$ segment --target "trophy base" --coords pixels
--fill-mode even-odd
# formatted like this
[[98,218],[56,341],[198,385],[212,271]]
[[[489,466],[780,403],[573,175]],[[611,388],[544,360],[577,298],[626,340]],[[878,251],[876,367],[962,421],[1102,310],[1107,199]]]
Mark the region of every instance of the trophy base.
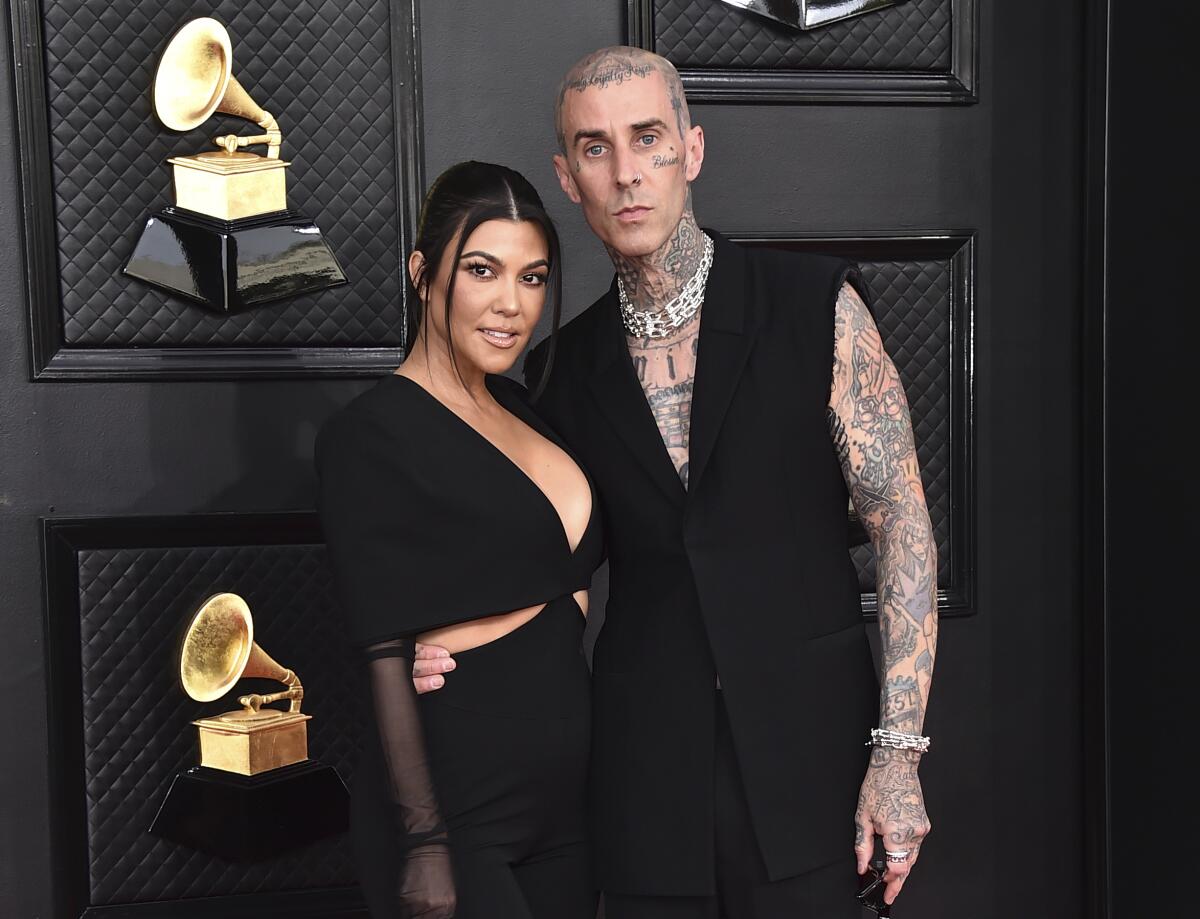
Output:
[[290,163],[245,152],[209,151],[198,155],[171,158],[167,161],[173,165],[176,206],[180,208],[222,220],[229,221],[286,210],[285,169]]
[[198,728],[201,766],[251,776],[277,769],[307,760],[307,735],[306,722],[312,718],[307,714],[282,712],[266,709],[255,720],[234,720],[225,715],[192,722]]
[[176,207],[167,207],[150,215],[123,273],[227,315],[241,312],[262,304],[345,284],[347,280],[334,254],[313,221],[289,210],[237,220],[226,221]]
[[196,766],[176,776],[150,828],[150,833],[216,856],[239,861],[257,861],[348,830],[350,797],[335,768],[310,759],[301,763],[251,777]]

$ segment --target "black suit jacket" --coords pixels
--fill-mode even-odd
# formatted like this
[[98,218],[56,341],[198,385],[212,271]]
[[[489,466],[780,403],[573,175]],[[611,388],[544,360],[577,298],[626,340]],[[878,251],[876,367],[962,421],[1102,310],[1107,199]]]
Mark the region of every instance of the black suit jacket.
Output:
[[[717,243],[702,313],[691,421],[689,487],[686,491],[672,465],[632,366],[619,319],[615,287],[561,330],[548,384],[537,406],[585,464],[597,485],[608,537],[610,595],[594,658],[594,794],[600,883],[611,893],[701,896],[713,893],[712,784],[716,673],[720,678],[757,838],[772,880],[852,857],[854,808],[866,765],[866,734],[877,721],[878,683],[861,616],[858,584],[845,544],[847,493],[826,418],[832,367],[834,301],[843,280],[857,277],[851,264],[827,257],[741,248],[711,233]],[[548,349],[543,342],[525,365],[531,389],[538,379]]]

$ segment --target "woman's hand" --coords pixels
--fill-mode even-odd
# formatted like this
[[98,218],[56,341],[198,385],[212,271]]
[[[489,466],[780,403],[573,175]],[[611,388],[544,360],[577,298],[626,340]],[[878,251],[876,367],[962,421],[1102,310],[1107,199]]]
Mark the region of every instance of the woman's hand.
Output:
[[445,648],[434,645],[428,645],[417,642],[415,646],[415,655],[413,667],[413,683],[418,695],[433,691],[443,687],[445,678],[441,675],[455,669],[456,663]]
[[452,919],[456,909],[456,897],[448,847],[443,843],[428,843],[410,850],[406,855],[399,879],[397,895],[402,914],[409,919]]

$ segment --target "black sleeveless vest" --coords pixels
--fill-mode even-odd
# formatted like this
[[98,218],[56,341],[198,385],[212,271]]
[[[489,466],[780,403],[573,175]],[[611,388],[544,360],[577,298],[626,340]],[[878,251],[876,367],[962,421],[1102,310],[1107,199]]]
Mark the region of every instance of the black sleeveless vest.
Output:
[[[702,315],[691,423],[689,488],[685,491],[666,452],[627,353],[614,288],[561,330],[554,363],[537,410],[557,429],[594,478],[605,518],[610,594],[593,661],[594,711],[593,774],[599,878],[605,890],[626,895],[705,895],[714,893],[712,783],[716,680],[719,673],[758,842],[772,880],[852,857],[852,819],[866,764],[865,739],[878,718],[878,682],[862,620],[857,579],[847,551],[847,492],[829,431],[826,413],[832,372],[834,303],[842,282],[858,280],[852,264],[829,257],[739,247],[710,232],[716,244]],[[532,389],[544,365],[545,344],[532,352],[525,371]]]

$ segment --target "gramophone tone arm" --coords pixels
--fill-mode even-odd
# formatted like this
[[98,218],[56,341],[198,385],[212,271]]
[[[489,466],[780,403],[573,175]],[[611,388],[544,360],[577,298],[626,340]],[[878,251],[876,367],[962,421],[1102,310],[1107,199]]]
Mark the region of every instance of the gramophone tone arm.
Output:
[[239,148],[257,144],[268,144],[267,158],[278,159],[282,136],[280,131],[274,130],[265,134],[255,135],[245,137],[233,134],[216,136],[213,140],[215,145],[224,149],[231,154]]
[[298,676],[289,669],[285,669],[282,674],[272,674],[272,678],[276,679],[289,689],[268,695],[252,694],[245,696],[239,697],[239,704],[251,711],[258,711],[262,705],[281,700],[288,699],[290,703],[288,711],[292,713],[299,713],[304,695],[304,691]]
[[239,703],[248,711],[258,712],[263,705],[282,700],[290,700],[289,712],[297,714],[300,710],[300,704],[304,694],[303,688],[295,688],[267,695],[253,694],[239,697]]

